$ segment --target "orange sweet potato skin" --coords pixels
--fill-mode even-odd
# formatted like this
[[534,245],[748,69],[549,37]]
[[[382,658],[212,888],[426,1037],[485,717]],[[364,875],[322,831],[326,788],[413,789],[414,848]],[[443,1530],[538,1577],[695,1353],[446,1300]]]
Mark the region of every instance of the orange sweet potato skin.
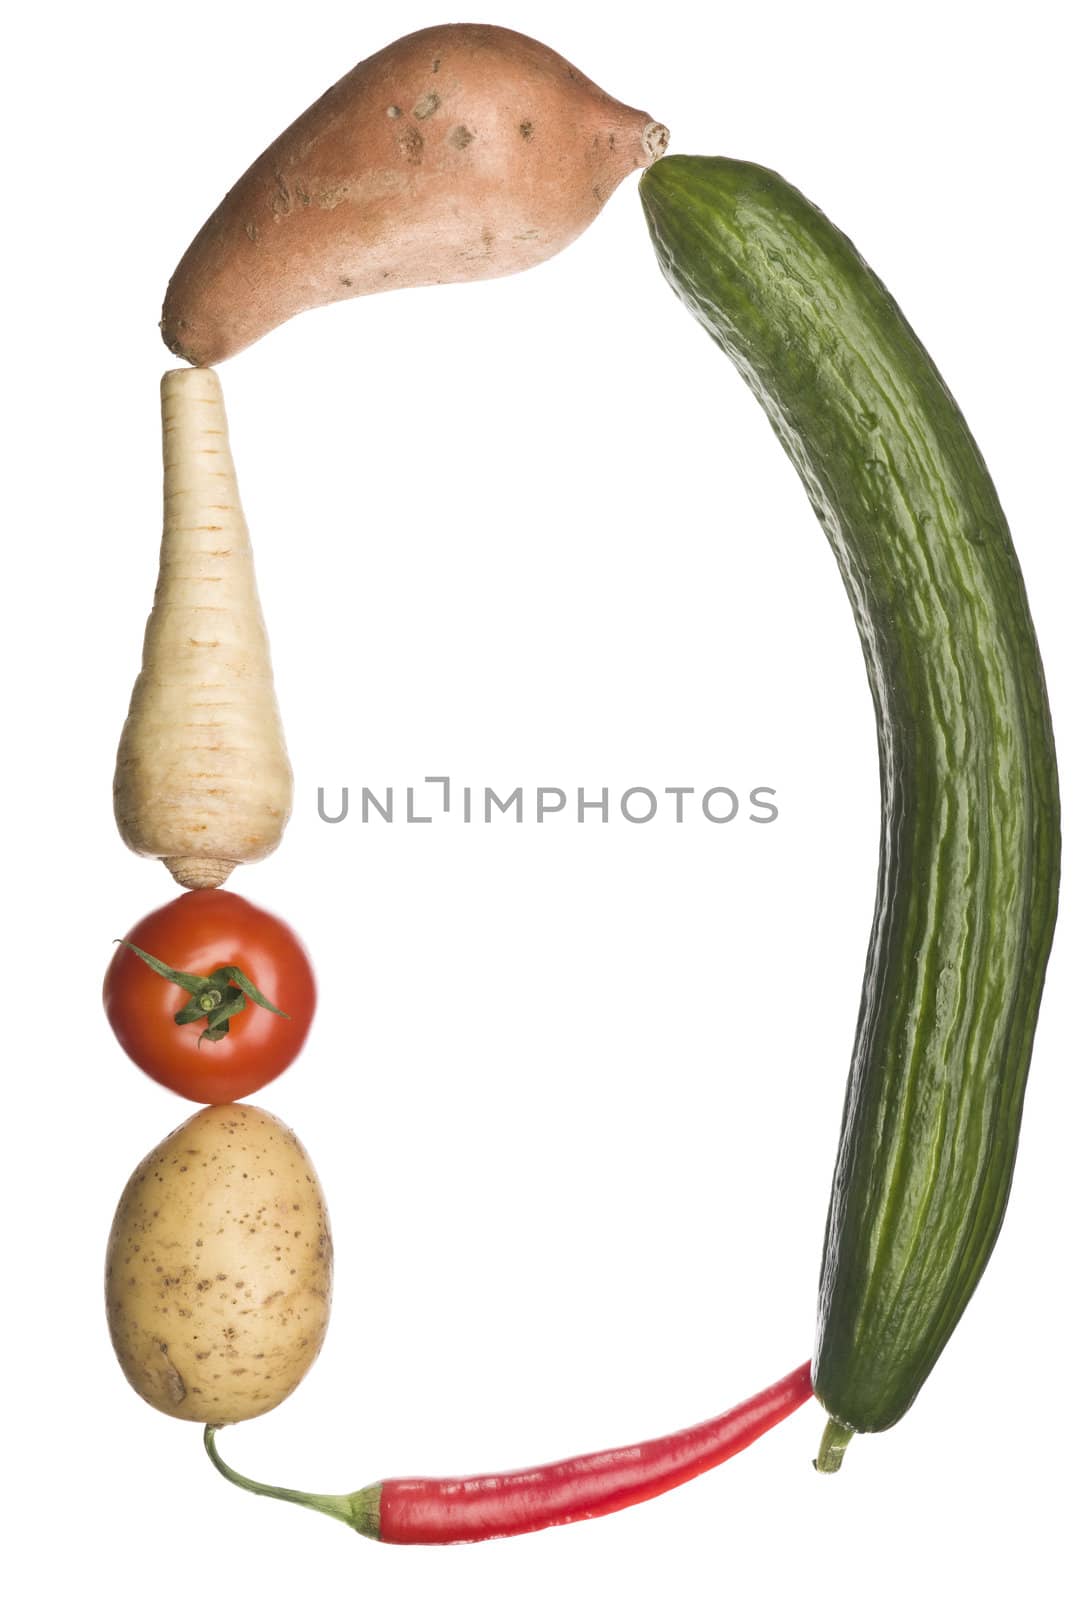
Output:
[[179,263],[167,289],[162,318],[163,339],[175,354],[199,366],[223,361],[300,311],[329,302],[400,287],[504,276],[541,262],[581,234],[625,175],[663,154],[668,133],[644,113],[618,103],[548,47],[502,27],[460,24],[430,28],[403,38],[359,64],[310,107],[250,167],[200,230]]

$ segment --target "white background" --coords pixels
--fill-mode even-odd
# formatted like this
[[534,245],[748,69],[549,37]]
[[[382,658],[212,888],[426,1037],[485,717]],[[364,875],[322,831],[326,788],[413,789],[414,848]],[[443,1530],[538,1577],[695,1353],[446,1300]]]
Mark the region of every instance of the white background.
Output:
[[[739,1401],[810,1354],[821,1238],[874,888],[878,825],[874,732],[859,648],[835,567],[791,469],[739,378],[662,284],[630,181],[570,251],[518,279],[358,301],[297,319],[222,369],[297,785],[296,813],[279,854],[231,883],[291,920],[311,945],[323,992],[305,1056],[258,1100],[297,1129],[323,1177],[334,1221],[339,1271],[332,1328],[318,1365],[285,1407],[223,1439],[243,1470],[309,1488],[346,1491],[381,1475],[497,1470],[666,1432]],[[163,869],[125,852],[110,816],[112,763],[155,578],[160,517],[157,315],[168,273],[207,211],[268,140],[357,59],[446,13],[428,4],[189,4],[42,7],[8,54],[6,384],[16,429],[5,482],[6,916],[7,1445],[19,1593],[339,1595],[493,1597],[1073,1593],[1082,1487],[1083,897],[1081,279],[1072,7],[780,2],[771,7],[481,2],[471,14],[543,37],[611,91],[671,125],[674,150],[737,155],[779,168],[846,229],[900,301],[955,393],[991,466],[1016,538],[1050,679],[1067,814],[1066,886],[1008,1220],[986,1278],[915,1408],[891,1434],[856,1440],[836,1481],[810,1470],[821,1423],[814,1404],[720,1471],[626,1514],[518,1540],[438,1551],[374,1547],[320,1518],[230,1490],[203,1460],[199,1431],[152,1412],[124,1384],[104,1331],[100,1268],[112,1210],[131,1167],[191,1109],[141,1077],[116,1048],[98,1006],[110,941],[172,892]],[[361,825],[318,822],[315,787],[405,786],[437,772],[473,786],[773,785],[782,811],[776,824]]]

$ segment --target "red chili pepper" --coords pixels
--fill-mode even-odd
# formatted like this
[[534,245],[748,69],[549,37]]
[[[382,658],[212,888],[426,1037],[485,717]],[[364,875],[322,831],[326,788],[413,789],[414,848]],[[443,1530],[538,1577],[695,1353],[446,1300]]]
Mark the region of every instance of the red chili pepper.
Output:
[[485,1477],[446,1479],[389,1479],[345,1496],[316,1495],[262,1484],[238,1474],[221,1460],[214,1442],[215,1427],[205,1428],[205,1447],[218,1470],[232,1482],[255,1493],[299,1503],[337,1518],[367,1537],[398,1544],[445,1544],[503,1537],[608,1514],[663,1493],[727,1460],[788,1416],[812,1395],[809,1362],[782,1380],[717,1418],[665,1437],[611,1451],[571,1458],[534,1469]]

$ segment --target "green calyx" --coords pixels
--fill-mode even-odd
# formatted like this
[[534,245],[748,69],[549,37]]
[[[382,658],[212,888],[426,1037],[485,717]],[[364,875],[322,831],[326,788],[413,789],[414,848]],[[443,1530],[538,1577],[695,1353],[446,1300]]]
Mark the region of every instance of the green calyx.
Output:
[[215,1440],[216,1426],[209,1424],[204,1429],[204,1443],[207,1454],[221,1475],[236,1486],[258,1495],[276,1498],[313,1509],[343,1522],[365,1537],[380,1540],[380,1505],[382,1484],[377,1481],[350,1495],[326,1495],[293,1490],[263,1483],[249,1478],[230,1467],[219,1454]]
[[187,991],[192,998],[184,1008],[175,1014],[174,1020],[179,1026],[196,1022],[204,1024],[197,1043],[218,1042],[228,1035],[230,1019],[244,1010],[247,999],[279,1016],[289,1020],[289,1016],[261,994],[240,968],[230,965],[219,967],[206,977],[176,970],[126,940],[118,940],[157,974]]

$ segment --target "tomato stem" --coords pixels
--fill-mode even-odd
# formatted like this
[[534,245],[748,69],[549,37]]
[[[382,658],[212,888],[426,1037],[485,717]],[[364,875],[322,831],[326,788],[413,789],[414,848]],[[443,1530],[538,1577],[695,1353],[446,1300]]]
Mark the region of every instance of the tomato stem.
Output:
[[184,989],[192,998],[186,1006],[175,1014],[174,1020],[179,1026],[199,1021],[206,1024],[197,1042],[217,1042],[228,1035],[230,1018],[243,1012],[247,999],[289,1021],[289,1016],[264,996],[238,966],[224,965],[205,977],[175,969],[126,940],[118,940],[158,975]]

